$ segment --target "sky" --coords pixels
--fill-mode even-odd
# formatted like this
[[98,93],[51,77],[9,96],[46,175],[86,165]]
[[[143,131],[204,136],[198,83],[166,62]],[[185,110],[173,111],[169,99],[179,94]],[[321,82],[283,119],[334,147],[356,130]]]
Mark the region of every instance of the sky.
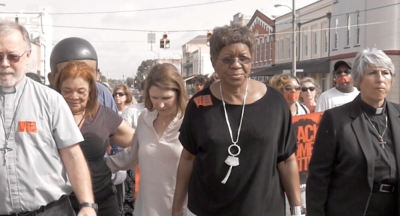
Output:
[[[250,18],[257,9],[270,17],[283,15],[291,11],[285,7],[274,8],[274,4],[284,4],[292,7],[292,0],[167,0],[95,0],[74,0],[0,0],[0,4],[5,2],[6,6],[0,7],[0,12],[14,12],[25,13],[45,10],[51,22],[52,30],[52,45],[66,37],[80,37],[89,41],[96,49],[99,60],[99,66],[102,72],[107,78],[118,79],[124,79],[134,76],[138,67],[143,60],[149,59],[182,58],[182,45],[199,35],[205,35],[215,27],[229,24],[235,14],[241,13]],[[170,49],[159,49],[159,41],[164,33],[168,35],[171,45]],[[296,0],[295,8],[300,8],[318,0]],[[156,34],[156,43],[151,45],[147,40],[147,35],[152,32]]]

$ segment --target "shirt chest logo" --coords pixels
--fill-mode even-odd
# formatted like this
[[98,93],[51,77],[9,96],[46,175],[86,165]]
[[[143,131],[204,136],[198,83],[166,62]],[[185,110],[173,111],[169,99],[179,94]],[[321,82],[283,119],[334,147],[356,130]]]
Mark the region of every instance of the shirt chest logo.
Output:
[[213,105],[212,100],[210,95],[202,95],[198,96],[193,99],[195,104],[196,104],[197,109],[200,106],[211,106]]
[[30,121],[19,121],[18,124],[18,132],[19,132],[23,133],[21,132],[33,133],[37,133],[37,131],[36,122]]

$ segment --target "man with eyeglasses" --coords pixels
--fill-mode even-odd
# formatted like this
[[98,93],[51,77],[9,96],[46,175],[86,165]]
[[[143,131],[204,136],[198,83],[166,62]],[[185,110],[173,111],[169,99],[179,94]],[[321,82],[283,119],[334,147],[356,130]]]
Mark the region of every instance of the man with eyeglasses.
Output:
[[347,62],[341,60],[334,63],[334,69],[333,74],[335,85],[333,88],[329,89],[322,93],[318,99],[317,104],[315,110],[317,112],[322,112],[326,110],[334,107],[339,106],[352,101],[359,93],[358,89],[353,86],[353,81],[350,73],[351,67]]
[[31,53],[31,44],[28,33],[24,27],[16,23],[8,22],[0,22],[0,150],[0,215],[9,215],[72,216],[74,213],[67,196],[72,190],[76,193],[82,208],[78,215],[96,215],[96,206],[94,202],[90,175],[86,161],[78,144],[83,138],[63,97],[53,90],[30,79],[26,78],[27,66]]

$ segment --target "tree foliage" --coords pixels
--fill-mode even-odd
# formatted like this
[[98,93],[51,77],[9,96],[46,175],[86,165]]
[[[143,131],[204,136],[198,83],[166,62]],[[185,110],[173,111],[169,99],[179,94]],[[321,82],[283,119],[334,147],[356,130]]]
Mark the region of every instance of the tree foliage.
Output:
[[126,85],[130,87],[133,87],[134,85],[134,79],[132,77],[128,77],[127,79],[126,77]]
[[143,83],[149,72],[150,68],[156,64],[156,60],[154,60],[148,59],[150,60],[146,60],[142,61],[141,65],[138,67],[136,77],[134,81],[133,81],[136,88],[140,88],[143,84]]

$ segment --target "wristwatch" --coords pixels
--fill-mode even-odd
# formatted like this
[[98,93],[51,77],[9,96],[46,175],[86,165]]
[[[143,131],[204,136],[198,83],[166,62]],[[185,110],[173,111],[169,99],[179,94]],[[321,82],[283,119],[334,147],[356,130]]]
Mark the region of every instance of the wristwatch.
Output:
[[98,211],[98,204],[94,203],[93,203],[83,202],[85,203],[81,203],[79,206],[80,209],[84,207],[88,207],[93,208],[97,213]]
[[298,216],[303,215],[303,211],[302,206],[292,206],[290,209],[291,215],[294,216]]

